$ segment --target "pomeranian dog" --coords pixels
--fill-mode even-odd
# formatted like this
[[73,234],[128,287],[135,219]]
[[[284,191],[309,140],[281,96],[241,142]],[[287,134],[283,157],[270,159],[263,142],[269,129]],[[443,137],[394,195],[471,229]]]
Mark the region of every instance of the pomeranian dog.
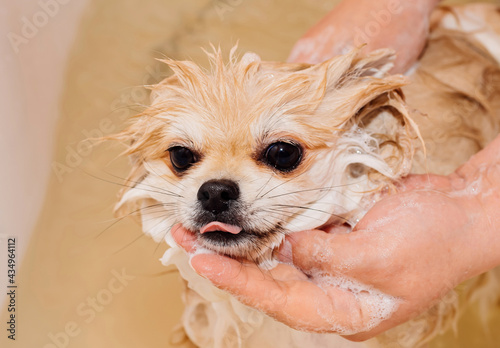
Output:
[[[192,62],[165,60],[175,74],[152,87],[152,105],[132,120],[130,126],[115,137],[127,144],[133,167],[117,207],[120,214],[139,212],[143,230],[157,241],[166,241],[170,246],[162,260],[165,265],[176,265],[187,284],[183,328],[192,342],[201,347],[363,347],[393,343],[400,347],[420,346],[448,328],[457,317],[457,300],[442,302],[423,315],[374,339],[361,343],[350,342],[337,335],[296,331],[239,302],[198,275],[190,268],[188,255],[177,246],[169,234],[171,227],[179,223],[196,234],[201,249],[259,263],[263,267],[273,267],[273,251],[281,245],[285,236],[293,232],[336,224],[354,225],[378,198],[382,190],[393,190],[398,179],[410,173],[449,174],[495,137],[500,128],[500,8],[488,5],[471,5],[463,7],[442,7],[434,13],[427,47],[419,62],[408,76],[389,75],[393,54],[385,49],[363,56],[356,50],[316,65],[264,62],[255,54],[248,53],[238,60],[233,48],[228,62],[224,63],[220,49],[208,54],[212,67],[208,72]],[[469,303],[475,298],[490,302],[481,305],[489,309],[500,294],[499,277],[492,271],[470,282],[467,288]],[[388,316],[392,310],[384,294],[375,294],[372,328]]]

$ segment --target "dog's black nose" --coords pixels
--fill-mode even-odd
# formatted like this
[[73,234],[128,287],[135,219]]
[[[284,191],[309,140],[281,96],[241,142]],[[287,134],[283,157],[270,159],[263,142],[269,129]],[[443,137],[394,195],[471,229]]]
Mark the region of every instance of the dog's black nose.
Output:
[[239,195],[239,189],[238,184],[233,181],[225,179],[219,180],[211,180],[204,183],[199,189],[197,197],[204,209],[214,214],[218,214],[227,210],[230,202],[238,199]]

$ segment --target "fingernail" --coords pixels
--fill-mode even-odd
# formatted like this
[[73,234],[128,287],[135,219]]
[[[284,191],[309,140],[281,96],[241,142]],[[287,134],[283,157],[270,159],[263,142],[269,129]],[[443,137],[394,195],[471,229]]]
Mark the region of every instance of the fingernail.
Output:
[[293,255],[292,246],[290,242],[286,239],[285,239],[283,243],[278,252],[277,257],[279,261],[286,263],[293,263]]
[[195,252],[197,248],[196,238],[186,229],[179,225],[174,226],[171,231],[173,237],[178,246],[182,248],[189,253]]
[[208,279],[206,275],[201,272],[193,265],[193,259],[194,259],[200,254],[196,253],[193,253],[195,254],[188,254],[189,256],[189,264],[192,269],[199,275],[206,279]]

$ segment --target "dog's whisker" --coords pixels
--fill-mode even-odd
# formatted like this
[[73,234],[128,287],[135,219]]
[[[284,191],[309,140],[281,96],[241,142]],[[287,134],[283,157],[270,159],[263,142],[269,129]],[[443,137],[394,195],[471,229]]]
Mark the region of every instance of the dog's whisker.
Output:
[[106,174],[114,177],[121,180],[132,183],[135,185],[133,186],[125,186],[132,188],[132,187],[136,187],[139,185],[145,186],[152,189],[159,190],[160,190],[167,193],[175,194],[174,192],[164,189],[164,188],[151,185],[147,184],[142,181],[136,181],[118,176],[108,172],[105,172]]
[[121,252],[127,248],[140,239],[146,236],[146,234],[142,233],[140,235],[130,242],[128,243],[124,246],[114,252],[113,251],[113,255],[115,255]]
[[[143,237],[147,236],[146,235],[145,233],[141,233],[140,236],[137,237],[133,240],[113,253],[113,254],[117,254],[124,250]],[[154,254],[157,250],[163,243],[157,243],[157,245],[153,253]],[[157,225],[162,223],[164,221],[169,218],[169,215],[168,215],[160,221]],[[147,220],[143,220],[143,222],[146,221],[152,221],[158,219],[158,217],[157,217]],[[165,235],[162,240],[166,237],[166,233]],[[170,228],[167,230],[170,231]]]
[[[161,188],[155,188],[161,191],[159,191],[146,189],[144,188],[137,188],[143,191],[157,193],[163,195],[176,197],[181,198],[185,198],[173,192],[165,190]],[[135,188],[135,187],[105,179],[94,175],[87,172],[82,169],[86,174],[98,180],[100,180],[111,184],[128,188]]]
[[[143,210],[150,209],[167,205],[164,203],[157,203],[159,204],[155,204],[148,206],[139,208],[120,217],[116,219],[108,226],[103,230],[95,237],[96,239],[102,236],[103,232],[104,233],[115,225],[122,221],[122,220],[131,216]],[[174,206],[173,202],[171,206]],[[174,209],[171,210],[175,211]]]
[[[157,173],[155,171],[152,167],[152,166],[148,164],[148,163],[144,157],[142,157],[142,158],[145,168],[148,168],[148,170],[151,170],[155,175],[163,180],[169,184],[179,189],[185,189],[185,185],[184,185],[180,182],[176,183],[172,183],[171,181],[167,179],[162,175],[160,175]],[[181,195],[180,197],[182,197]]]
[[[289,195],[300,193],[310,192],[319,191],[330,191],[334,189],[351,186],[351,185],[355,185],[361,183],[361,181],[357,182],[356,182],[345,184],[343,184],[331,186],[314,188],[310,189],[306,189],[294,191],[292,191],[285,193],[275,195],[266,197],[267,198],[269,199],[276,198],[284,196]],[[339,193],[341,193],[338,191],[334,191]]]
[[[167,235],[176,223],[177,222],[173,222],[167,229],[166,227],[166,231],[161,240],[164,241]],[[158,249],[162,244],[163,243],[158,243],[153,253],[154,254],[156,253]],[[164,222],[168,220],[170,218],[168,217],[164,219],[162,219],[159,223],[159,224]]]
[[[129,212],[122,216],[115,218],[103,220],[102,219],[101,223],[111,223],[113,224],[119,222],[119,220],[132,216],[136,213],[138,212],[142,212],[142,210],[147,210],[156,208],[154,204],[153,206],[148,206],[139,208],[133,211]],[[169,209],[162,209],[157,211],[160,212],[167,212],[171,213],[176,211],[178,209],[176,208],[171,208]],[[165,203],[159,203],[157,208],[161,208],[158,206],[175,207],[174,203],[163,204]],[[152,211],[153,214],[156,211]],[[112,226],[109,226],[105,228],[108,228]]]
[[277,204],[273,205],[276,206],[289,208],[300,209],[314,211],[322,213],[328,215],[334,216],[345,221],[345,222],[352,223],[350,220],[340,215],[335,214],[331,212],[322,210],[320,209],[310,207],[297,205]]
[[258,200],[261,193],[264,189],[269,183],[273,177],[274,175],[274,173],[271,173],[268,179],[264,184],[258,191],[256,195],[255,201],[256,200]]
[[265,193],[257,197],[256,200],[262,199],[263,198],[268,194],[278,188],[286,184],[291,182],[293,180],[305,174],[305,172],[302,173],[297,175],[277,185]]
[[[269,208],[265,210],[264,211],[271,214],[280,214],[284,215],[288,218],[296,218],[304,220],[307,219],[311,219],[316,220],[322,222],[324,222],[324,220],[319,218],[307,215],[291,213],[283,210]],[[281,222],[290,222],[284,219],[281,219]]]
[[313,219],[318,221],[322,221],[324,220],[308,216],[302,216],[303,214],[292,213],[287,211],[276,209],[269,208],[265,210],[262,211],[272,215],[277,221],[277,222],[287,224],[291,227],[293,222],[290,220],[295,219],[303,221],[308,220],[305,218]]
[[[358,208],[363,209],[359,202],[355,200],[346,193],[341,190],[336,190],[341,187],[346,187],[352,184],[347,184],[343,185],[333,186],[329,188],[321,188],[306,190],[293,191],[293,192],[281,194],[284,196],[310,191],[314,192],[315,191],[323,192],[316,200],[318,201],[315,203],[323,204],[336,205],[343,208],[343,206],[335,202],[326,201],[321,203],[321,200],[330,192],[334,192],[340,195],[356,206]],[[274,198],[281,196],[282,195],[278,195]],[[270,198],[269,196],[265,198]]]

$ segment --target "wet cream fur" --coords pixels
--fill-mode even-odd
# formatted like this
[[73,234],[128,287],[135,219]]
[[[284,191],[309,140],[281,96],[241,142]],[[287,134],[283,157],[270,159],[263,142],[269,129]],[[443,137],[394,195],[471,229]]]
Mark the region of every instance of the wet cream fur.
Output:
[[[395,181],[411,172],[448,174],[488,143],[499,132],[500,108],[500,72],[498,58],[500,14],[494,6],[475,6],[439,9],[434,15],[429,43],[423,57],[409,76],[387,75],[394,55],[386,49],[362,57],[357,50],[316,65],[263,62],[256,54],[248,53],[238,59],[233,49],[226,64],[220,51],[208,53],[212,68],[208,72],[192,62],[165,60],[174,72],[173,76],[152,87],[152,105],[131,121],[130,126],[116,137],[129,145],[126,152],[132,160],[133,168],[117,208],[120,214],[138,214],[145,232],[158,241],[165,241],[171,246],[161,261],[166,265],[175,264],[187,283],[183,326],[192,342],[202,347],[365,347],[397,342],[403,347],[418,347],[449,327],[458,316],[458,300],[443,301],[422,316],[375,339],[362,343],[353,343],[333,334],[317,334],[293,330],[257,311],[243,305],[231,296],[217,289],[191,269],[188,256],[175,243],[167,232],[177,222],[196,232],[201,228],[192,221],[197,208],[197,191],[204,182],[213,179],[229,179],[238,183],[241,191],[241,210],[244,217],[243,228],[266,236],[257,244],[247,244],[234,248],[205,245],[207,251],[252,259],[268,267],[272,267],[272,251],[281,244],[286,234],[336,223],[346,223],[353,226],[373,203],[381,190],[394,190]],[[283,174],[259,161],[262,150],[276,141],[292,141],[304,148],[303,161],[293,172]],[[467,301],[478,300],[485,309],[497,299],[500,287],[497,274],[493,271],[467,283]],[[166,150],[173,145],[188,147],[200,155],[200,161],[181,176],[173,170]],[[404,342],[398,341],[401,331],[407,336]],[[338,328],[339,332],[351,332],[353,328]],[[375,317],[374,326],[385,318]]]

